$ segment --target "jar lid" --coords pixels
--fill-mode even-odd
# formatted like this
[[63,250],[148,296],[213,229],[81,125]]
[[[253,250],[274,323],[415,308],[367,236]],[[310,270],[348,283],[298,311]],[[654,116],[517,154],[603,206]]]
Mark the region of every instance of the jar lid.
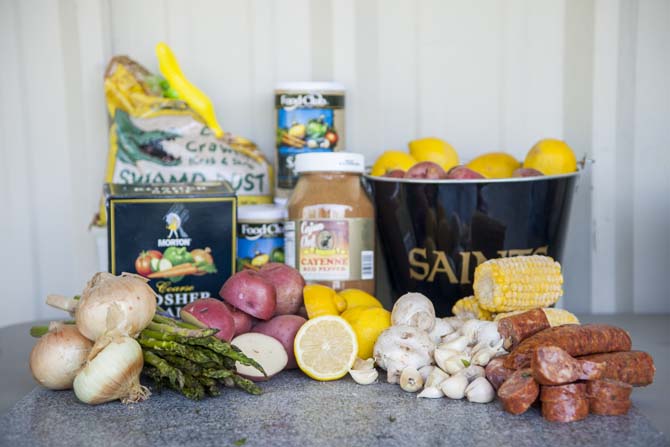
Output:
[[298,173],[307,172],[349,172],[362,174],[365,170],[364,157],[362,154],[347,152],[309,152],[296,155],[295,159],[294,172]]
[[255,221],[280,221],[287,218],[287,209],[283,206],[271,204],[263,204],[259,205],[243,205],[238,207],[238,220]]
[[276,84],[275,89],[279,91],[300,92],[310,92],[333,91],[340,91],[344,92],[345,88],[343,84],[336,82],[325,82],[306,81],[302,82],[280,82]]

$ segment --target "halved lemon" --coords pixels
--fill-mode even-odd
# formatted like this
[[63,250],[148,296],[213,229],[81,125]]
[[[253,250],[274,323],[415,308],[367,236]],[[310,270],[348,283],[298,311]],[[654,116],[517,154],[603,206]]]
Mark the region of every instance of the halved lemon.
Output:
[[358,347],[356,335],[349,323],[339,316],[325,315],[308,320],[297,332],[294,342],[294,352],[298,366],[306,375],[316,380],[323,381],[337,380],[345,376],[352,367],[357,357]]

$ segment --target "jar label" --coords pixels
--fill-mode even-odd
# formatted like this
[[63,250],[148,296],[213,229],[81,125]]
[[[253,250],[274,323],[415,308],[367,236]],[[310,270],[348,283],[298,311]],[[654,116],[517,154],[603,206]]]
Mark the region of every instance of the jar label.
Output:
[[276,262],[283,263],[285,258],[284,249],[284,228],[282,223],[278,222],[272,223],[238,223],[237,260],[236,271],[240,271],[247,267],[252,267],[257,268],[269,262]]
[[324,219],[295,220],[287,222],[285,229],[286,263],[296,268],[307,281],[336,280],[334,281],[365,280],[374,279],[374,220],[369,218],[336,219],[338,220]]

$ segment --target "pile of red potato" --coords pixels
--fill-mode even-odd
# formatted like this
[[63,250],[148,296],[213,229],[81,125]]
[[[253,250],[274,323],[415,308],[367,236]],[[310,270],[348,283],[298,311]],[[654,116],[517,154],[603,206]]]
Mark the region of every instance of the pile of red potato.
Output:
[[252,380],[264,380],[283,370],[297,367],[294,355],[293,344],[297,331],[307,320],[299,314],[303,303],[304,279],[296,269],[281,263],[269,263],[257,270],[244,270],[235,274],[225,282],[219,293],[224,302],[213,298],[199,299],[185,306],[181,312],[181,318],[185,321],[199,326],[218,329],[217,337],[232,343],[246,354],[257,360],[267,373],[267,378],[253,368],[237,365],[238,372]]

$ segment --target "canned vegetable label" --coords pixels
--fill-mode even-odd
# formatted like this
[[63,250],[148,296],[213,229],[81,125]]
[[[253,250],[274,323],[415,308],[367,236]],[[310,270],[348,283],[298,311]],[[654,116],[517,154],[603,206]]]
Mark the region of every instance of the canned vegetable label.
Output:
[[273,262],[284,263],[284,228],[282,223],[278,222],[271,223],[238,223],[238,231],[237,268],[238,272],[249,266],[257,268],[269,262]]
[[297,154],[308,152],[329,152],[344,149],[344,93],[334,92],[329,93],[288,91],[277,91],[275,97],[276,119],[277,174],[278,188],[292,190],[297,181],[297,176],[294,172],[294,161]]

